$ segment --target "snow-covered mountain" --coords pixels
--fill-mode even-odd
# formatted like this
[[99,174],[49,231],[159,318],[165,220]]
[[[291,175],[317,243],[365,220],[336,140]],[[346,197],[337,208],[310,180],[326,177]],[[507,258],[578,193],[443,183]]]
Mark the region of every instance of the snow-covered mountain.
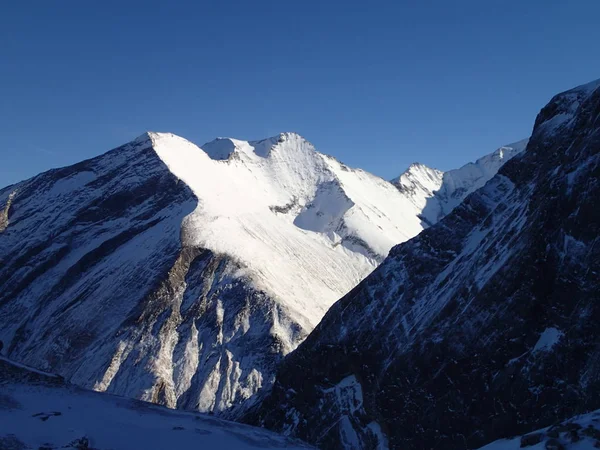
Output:
[[[190,187],[200,203],[183,225],[185,246],[208,248],[216,253],[229,255],[246,267],[247,274],[258,288],[281,300],[304,330],[312,329],[337,297],[351,289],[385,257],[392,246],[417,234],[422,229],[415,207],[389,183],[362,170],[350,169],[333,158],[318,153],[311,144],[296,134],[285,133],[277,137],[257,142],[248,142],[231,139],[218,139],[203,146],[203,151],[184,139],[172,135],[151,134],[152,146],[173,174]],[[283,340],[290,350],[295,345],[291,336]]]
[[349,291],[380,263],[393,245],[415,236],[424,228],[420,215],[426,199],[361,170],[351,168],[319,152],[298,134],[288,133],[257,142],[221,138],[200,147],[172,134],[147,133],[134,141],[98,157],[72,166],[50,171],[0,191],[0,338],[8,355],[22,362],[59,373],[79,385],[181,408],[220,412],[228,411],[272,382],[276,364],[305,338],[335,300]]
[[504,146],[472,163],[468,163],[460,168],[444,172],[431,168],[419,163],[414,163],[400,176],[392,181],[415,205],[421,212],[420,216],[424,222],[424,226],[430,226],[448,214],[470,194],[481,187],[494,176],[503,165],[526,148],[529,139],[526,139]]
[[527,149],[504,165],[487,184],[468,197],[446,217],[411,240],[393,248],[385,261],[365,280],[333,306],[308,338],[280,364],[272,390],[245,416],[245,420],[303,439],[321,448],[368,449],[476,448],[497,439],[522,434],[600,407],[600,245],[600,212],[594,200],[600,198],[600,80],[555,96],[539,113]]
[[[229,411],[272,382],[276,364],[305,338],[335,301],[355,286],[386,257],[391,247],[418,234],[426,226],[421,213],[440,196],[432,190],[418,190],[419,180],[407,172],[396,185],[320,153],[304,138],[291,132],[253,143],[224,137],[199,147],[173,134],[147,133],[134,141],[98,157],[66,168],[53,170],[0,191],[0,338],[12,358],[62,375],[82,386],[181,408],[220,412]],[[461,181],[464,186],[480,179],[473,177]],[[481,177],[492,177],[493,167],[488,169]]]
[[0,358],[0,449],[6,450],[35,449],[100,449],[125,450],[138,449],[153,450],[198,448],[207,449],[308,449],[309,447],[301,442],[274,434],[267,431],[194,413],[175,411],[140,401],[87,391],[69,384],[56,375],[40,372]]

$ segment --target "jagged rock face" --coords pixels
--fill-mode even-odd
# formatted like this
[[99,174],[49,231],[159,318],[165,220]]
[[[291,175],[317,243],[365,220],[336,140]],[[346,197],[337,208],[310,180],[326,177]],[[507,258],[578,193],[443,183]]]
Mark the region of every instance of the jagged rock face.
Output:
[[[141,140],[97,158],[63,169],[54,170],[27,181],[0,191],[0,204],[7,204],[6,227],[0,237],[0,304],[1,338],[7,345],[5,352],[19,354],[21,358],[52,366],[56,362],[73,374],[83,358],[91,357],[88,346],[100,336],[115,333],[119,325],[119,319],[134,313],[134,307],[155,288],[155,284],[168,272],[181,250],[179,233],[181,220],[194,209],[196,202],[190,190],[169,173],[148,145]],[[159,251],[159,257],[149,250]]]
[[302,345],[281,363],[273,389],[245,419],[304,439],[323,448],[475,448],[495,439],[531,431],[573,415],[600,407],[600,284],[597,277],[600,270],[600,213],[594,202],[600,194],[600,80],[556,96],[539,114],[527,150],[507,163],[490,182],[470,196],[443,220],[411,240],[394,248],[385,262],[364,281],[334,305]]

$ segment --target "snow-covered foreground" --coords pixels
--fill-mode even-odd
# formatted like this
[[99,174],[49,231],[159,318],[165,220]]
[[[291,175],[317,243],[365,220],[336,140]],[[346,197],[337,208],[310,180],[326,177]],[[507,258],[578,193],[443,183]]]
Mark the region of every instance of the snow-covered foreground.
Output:
[[6,450],[71,448],[76,449],[119,450],[143,449],[147,450],[182,449],[293,449],[308,448],[306,444],[264,430],[195,413],[175,411],[140,401],[88,391],[66,384],[59,377],[29,370],[0,358],[0,449]]
[[600,409],[590,413],[575,417],[565,422],[511,439],[504,439],[496,441],[481,448],[480,450],[516,450],[522,448],[534,450],[590,450],[600,448]]

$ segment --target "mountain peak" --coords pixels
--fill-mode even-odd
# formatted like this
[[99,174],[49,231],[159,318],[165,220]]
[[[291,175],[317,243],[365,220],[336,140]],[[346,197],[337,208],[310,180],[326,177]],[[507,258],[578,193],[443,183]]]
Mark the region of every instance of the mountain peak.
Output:
[[129,143],[129,144],[137,147],[140,146],[144,148],[148,146],[156,147],[157,143],[160,141],[166,142],[167,141],[172,141],[182,143],[186,143],[196,146],[192,142],[180,136],[173,133],[167,132],[163,132],[147,131],[142,134]]
[[[282,132],[274,136],[259,140],[244,140],[228,137],[219,137],[202,145],[201,148],[212,160],[226,160],[230,158],[232,154],[245,154],[251,157],[258,156],[262,158],[267,158],[275,147],[287,146],[296,149],[303,147],[315,151],[314,146],[307,140],[296,132]],[[175,139],[190,142],[185,139],[172,133],[162,132],[147,131],[130,142],[135,146],[140,146],[154,145],[159,140],[174,138]]]
[[505,163],[526,148],[529,138],[503,146],[493,152],[465,165],[460,168],[444,172],[417,162],[411,164],[405,172],[391,181],[401,192],[413,201],[421,211],[421,217],[424,223],[428,226],[436,222],[446,215],[468,195],[482,186],[495,175]]
[[596,79],[596,80],[583,84],[564,92],[564,93],[557,95],[562,95],[568,93],[572,93],[576,92],[583,93],[587,95],[591,94],[593,92],[597,89],[600,88],[600,79]]
[[282,132],[275,136],[259,140],[252,140],[248,141],[225,137],[220,137],[204,144],[201,148],[214,160],[227,160],[234,154],[244,154],[251,157],[257,156],[263,158],[269,157],[273,149],[287,142],[295,148],[299,146],[309,146],[314,152],[314,147],[305,138],[294,132]]
[[497,149],[493,152],[478,159],[477,159],[475,163],[468,163],[460,169],[464,169],[473,164],[479,167],[483,171],[494,175],[504,163],[516,155],[524,151],[529,141],[529,137],[516,142],[502,146]]
[[406,174],[412,172],[421,170],[442,172],[437,169],[428,166],[422,163],[418,162],[414,162],[409,165],[409,166],[405,171],[403,174]]
[[151,131],[146,131],[140,135],[133,140],[133,142],[145,142],[149,140],[152,133]]
[[287,140],[299,140],[303,141],[308,142],[304,137],[299,134],[295,132],[281,132],[277,137],[277,138],[279,142],[283,142]]
[[145,147],[149,145],[152,145],[153,139],[153,135],[154,135],[158,134],[150,131],[145,131],[145,132],[134,139],[130,144],[136,146],[141,146]]
[[392,180],[391,183],[395,185],[400,189],[412,189],[414,184],[416,183],[432,193],[440,187],[443,174],[443,172],[437,169],[429,167],[423,163],[414,162],[398,177]]
[[600,79],[576,87],[556,95],[549,102],[540,112],[535,120],[534,129],[534,134],[539,135],[545,134],[545,139],[550,138],[561,130],[569,127],[572,123],[580,106],[596,91],[600,88]]

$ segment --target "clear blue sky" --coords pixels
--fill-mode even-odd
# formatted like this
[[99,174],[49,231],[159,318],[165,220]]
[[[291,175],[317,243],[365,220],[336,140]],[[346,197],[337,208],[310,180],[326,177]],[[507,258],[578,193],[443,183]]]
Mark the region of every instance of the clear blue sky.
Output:
[[415,160],[444,170],[459,166],[503,144],[528,136],[537,112],[553,94],[599,77],[600,2],[544,0],[466,1],[208,1],[34,1],[20,0],[0,4],[0,187],[50,168],[65,165],[102,153],[130,140],[147,130],[173,132],[200,144],[221,135],[256,140],[285,131],[298,131],[324,152],[387,178],[394,177]]

